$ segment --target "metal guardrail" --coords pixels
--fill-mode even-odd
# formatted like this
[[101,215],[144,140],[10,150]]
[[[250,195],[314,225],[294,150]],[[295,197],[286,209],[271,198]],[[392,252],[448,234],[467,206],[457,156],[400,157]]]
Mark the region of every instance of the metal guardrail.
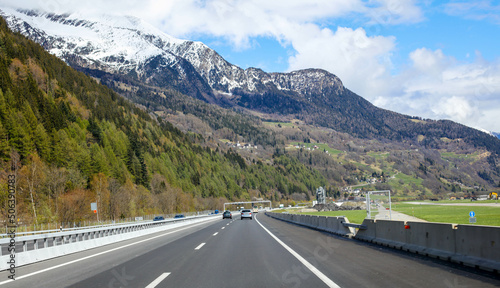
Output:
[[[143,221],[139,223],[120,225],[100,225],[96,227],[74,228],[70,228],[65,231],[55,230],[37,231],[35,231],[41,234],[31,235],[24,235],[19,238],[17,233],[14,238],[15,244],[11,244],[11,237],[0,239],[0,256],[11,254],[8,250],[9,246],[15,245],[15,254],[24,252],[78,242],[101,238],[109,236],[127,233],[135,231],[158,227],[164,225],[168,225],[177,222],[215,216],[215,215],[201,215],[199,216],[191,216],[183,218],[170,219],[159,221]],[[25,232],[21,234],[31,234],[34,232]]]
[[[90,226],[86,226],[69,228],[56,229],[44,230],[39,230],[23,232],[16,232],[16,237],[18,236],[33,235],[42,234],[53,233],[71,231],[79,230],[92,229],[106,227],[111,227],[125,225],[141,223],[148,222],[152,221],[150,220],[143,220],[141,221],[127,222],[119,223],[115,223]],[[1,238],[11,237],[10,236],[10,234],[0,234],[0,244],[1,242]]]
[[[94,228],[115,226],[133,224],[149,222],[156,216],[163,216],[167,219],[173,219],[174,215],[178,215],[176,214],[157,214],[145,216],[143,217],[149,217],[144,220],[140,220],[123,222],[111,223],[101,224],[89,226],[82,226],[70,228],[64,228],[44,230],[37,230],[21,232],[16,232],[16,236],[31,235],[51,233],[88,229]],[[215,215],[212,210],[204,210],[206,211],[191,212],[187,212],[183,214],[187,217],[196,216],[211,215]],[[4,234],[0,234],[0,239],[3,238],[10,237],[10,235],[6,233],[2,233]],[[20,225],[18,229],[23,225]]]

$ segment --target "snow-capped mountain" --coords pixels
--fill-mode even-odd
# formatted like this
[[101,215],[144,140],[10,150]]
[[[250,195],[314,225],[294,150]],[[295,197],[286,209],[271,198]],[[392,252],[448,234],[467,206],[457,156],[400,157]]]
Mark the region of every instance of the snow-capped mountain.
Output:
[[449,121],[416,120],[408,116],[378,108],[344,87],[340,79],[327,71],[316,69],[309,69],[285,73],[268,73],[256,68],[242,69],[228,62],[216,52],[200,42],[175,39],[136,17],[124,16],[65,14],[61,15],[30,10],[18,10],[0,7],[0,15],[5,18],[9,27],[43,46],[46,50],[62,59],[71,66],[100,79],[105,84],[127,97],[144,105],[179,111],[183,111],[192,104],[186,95],[226,107],[255,112],[268,118],[300,119],[309,124],[330,128],[359,137],[411,142],[417,145],[439,146],[442,138],[459,139],[485,147],[500,154],[500,142],[494,142],[489,135],[474,129]]
[[[266,73],[260,69],[250,68],[245,70],[229,63],[216,52],[200,42],[177,39],[166,34],[138,18],[130,16],[114,16],[104,15],[90,17],[78,14],[70,14],[59,15],[31,10],[17,10],[9,8],[1,8],[1,14],[7,21],[11,29],[19,32],[42,45],[45,49],[72,65],[114,73],[136,73],[142,80],[151,81],[160,74],[168,75],[163,81],[184,82],[182,81],[199,82],[198,75],[216,92],[230,93],[235,89],[259,94],[269,84],[280,90],[288,90],[306,94],[328,87],[340,92],[344,89],[340,79],[334,75],[322,70],[309,70],[290,73]],[[200,88],[192,93],[212,94],[203,83],[199,83]]]

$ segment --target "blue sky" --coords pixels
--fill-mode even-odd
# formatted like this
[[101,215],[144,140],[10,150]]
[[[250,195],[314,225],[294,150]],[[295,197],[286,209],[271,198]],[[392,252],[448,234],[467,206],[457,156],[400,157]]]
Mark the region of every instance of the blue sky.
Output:
[[[346,87],[380,107],[409,115],[435,119],[449,119],[476,128],[500,132],[500,123],[497,119],[500,113],[500,1],[479,0],[475,1],[451,0],[446,1],[382,0],[163,0],[82,1],[60,0],[45,1],[31,0],[16,4],[58,13],[75,11],[93,13],[107,13],[133,15],[141,18],[168,34],[178,38],[201,41],[215,50],[230,62],[243,68],[256,67],[268,72],[284,72],[308,68],[322,68],[338,76]],[[0,0],[4,4],[12,1]]]

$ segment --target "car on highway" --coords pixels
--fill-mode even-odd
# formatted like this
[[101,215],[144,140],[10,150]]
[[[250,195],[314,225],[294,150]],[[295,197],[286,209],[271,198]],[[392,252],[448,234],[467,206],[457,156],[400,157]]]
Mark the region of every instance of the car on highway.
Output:
[[223,215],[222,219],[226,219],[227,218],[232,219],[232,213],[229,211],[225,211],[223,214]]
[[174,219],[184,218],[186,217],[182,214],[176,214],[174,217]]
[[163,216],[158,216],[154,217],[153,221],[158,221],[165,220]]
[[241,210],[241,218],[239,219],[243,220],[245,218],[249,218],[251,220],[253,219],[253,215],[251,210],[249,209],[245,209]]

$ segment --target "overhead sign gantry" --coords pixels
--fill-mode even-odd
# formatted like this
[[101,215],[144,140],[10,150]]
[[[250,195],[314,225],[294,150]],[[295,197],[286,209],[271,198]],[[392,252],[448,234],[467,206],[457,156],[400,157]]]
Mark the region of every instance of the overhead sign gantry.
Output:
[[253,206],[257,203],[269,203],[269,208],[272,208],[272,202],[269,200],[259,200],[261,201],[257,201],[239,202],[232,202],[224,203],[224,211],[226,211],[226,205],[238,205],[251,204]]

